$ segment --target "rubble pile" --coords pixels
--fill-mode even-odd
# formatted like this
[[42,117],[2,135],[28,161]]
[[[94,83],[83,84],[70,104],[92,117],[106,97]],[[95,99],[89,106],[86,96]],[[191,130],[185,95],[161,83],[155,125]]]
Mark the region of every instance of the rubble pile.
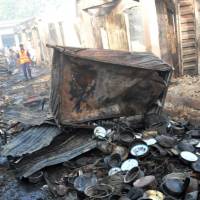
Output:
[[[24,181],[26,180],[33,184],[40,184],[44,181],[47,183],[40,189],[50,191],[56,199],[154,199],[198,199],[200,172],[200,129],[195,129],[186,122],[174,122],[165,117],[160,116],[154,115],[146,116],[144,121],[137,128],[133,121],[134,117],[110,119],[111,120],[100,120],[87,123],[84,128],[65,127],[61,132],[56,127],[52,125],[52,120],[47,121],[39,127],[30,128],[22,133],[18,134],[9,144],[3,147],[2,156],[7,156],[12,167],[17,177]],[[26,148],[31,144],[32,149]]]
[[[2,146],[0,154],[0,165],[9,169],[15,176],[20,183],[39,188],[45,195],[34,199],[84,200],[89,199],[122,200],[165,200],[173,200],[177,199],[184,200],[198,200],[200,188],[200,127],[191,125],[187,120],[173,120],[162,112],[171,74],[171,67],[151,54],[147,53],[134,53],[105,50],[68,48],[57,46],[54,49],[50,103],[51,114],[47,114],[48,104],[45,108],[45,99],[38,96],[33,96],[25,100],[21,98],[18,102],[23,102],[23,110],[19,111],[22,107],[7,109],[4,116],[10,122],[9,127],[2,125],[4,140],[6,144]],[[43,97],[46,96],[45,87]],[[43,116],[44,106],[46,111]],[[0,190],[0,194],[5,193]]]

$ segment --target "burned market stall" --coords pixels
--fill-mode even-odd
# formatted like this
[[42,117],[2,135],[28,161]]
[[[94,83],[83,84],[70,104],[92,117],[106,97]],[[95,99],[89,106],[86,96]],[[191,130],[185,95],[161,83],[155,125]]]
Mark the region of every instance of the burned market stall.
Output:
[[150,113],[159,113],[163,107],[164,101],[172,71],[171,67],[150,53],[133,53],[121,51],[104,50],[96,49],[89,49],[71,48],[54,46],[52,77],[51,109],[55,118],[59,124],[66,125],[70,123],[79,123],[99,119],[106,119],[116,117],[125,116],[142,115]]
[[50,106],[54,119],[45,120],[43,124],[31,127],[27,130],[20,133],[8,144],[4,146],[1,155],[9,161],[11,169],[21,181],[29,181],[32,185],[43,184],[42,190],[50,192],[52,199],[67,199],[71,200],[94,199],[117,200],[121,199],[132,200],[150,199],[155,200],[173,199],[199,200],[200,162],[200,128],[191,126],[189,122],[183,121],[174,121],[162,111],[172,72],[172,68],[161,60],[150,53],[134,53],[119,51],[92,49],[85,49],[68,47],[50,46],[54,51],[53,61]]

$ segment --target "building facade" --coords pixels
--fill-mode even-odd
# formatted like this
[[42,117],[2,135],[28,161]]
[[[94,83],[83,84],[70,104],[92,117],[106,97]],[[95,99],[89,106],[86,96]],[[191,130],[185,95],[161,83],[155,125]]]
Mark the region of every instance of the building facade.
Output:
[[[175,75],[192,74],[200,74],[199,44],[200,26],[199,22],[200,16],[200,11],[199,0],[92,0],[70,0],[70,3],[66,1],[66,9],[62,12],[56,12],[51,10],[38,18],[26,20],[15,26],[14,32],[16,43],[22,42],[26,45],[31,45],[36,51],[37,62],[47,64],[51,63],[52,51],[46,47],[46,44],[77,47],[90,48],[99,48],[119,50],[123,50],[132,52],[137,51],[151,52],[159,57],[169,64],[173,66],[175,70]],[[16,38],[20,38],[18,42]]]

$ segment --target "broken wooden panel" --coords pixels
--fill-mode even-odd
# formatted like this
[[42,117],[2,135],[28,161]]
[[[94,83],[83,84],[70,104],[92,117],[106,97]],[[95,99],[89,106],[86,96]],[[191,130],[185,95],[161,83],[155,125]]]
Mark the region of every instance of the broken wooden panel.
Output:
[[21,160],[20,162],[15,165],[16,171],[17,176],[21,178],[23,177],[25,178],[38,171],[44,168],[45,167],[54,165],[65,162],[93,149],[96,148],[96,141],[92,140],[92,136],[88,131],[83,133],[83,131],[78,129],[76,134],[66,134],[62,134],[53,140],[52,144],[45,148],[41,149],[41,150],[30,155]]
[[[169,79],[171,75],[172,70],[170,66],[150,53],[133,53],[120,51],[93,49],[69,48],[53,46],[54,50],[54,63],[52,77],[52,84],[51,107],[54,116],[60,124],[78,123],[98,119],[103,119],[122,116],[127,116],[140,114],[143,115],[149,112],[154,112],[158,113],[162,108],[168,86]],[[59,98],[58,104],[54,102]],[[57,79],[60,82],[57,84]]]
[[45,125],[41,125],[43,126],[39,126],[33,127],[23,132],[18,135],[8,144],[4,146],[3,145],[3,149],[1,153],[4,156],[8,156],[17,157],[32,153],[45,147],[49,145],[55,137],[59,135],[61,131],[55,126]]
[[177,48],[176,44],[177,44],[176,32],[176,28],[175,19],[176,21],[175,14],[175,7],[174,3],[170,0],[171,1],[161,1],[157,0],[155,1],[156,5],[158,20],[160,48],[161,54],[162,59],[166,62],[172,65],[173,65],[177,72],[178,64],[177,66],[178,59],[177,61],[178,56],[177,52]]
[[128,42],[126,26],[124,15],[120,14],[117,14],[113,12],[111,12],[110,15],[106,16],[106,28],[108,37],[109,47],[110,49],[117,50],[127,50],[129,49]]

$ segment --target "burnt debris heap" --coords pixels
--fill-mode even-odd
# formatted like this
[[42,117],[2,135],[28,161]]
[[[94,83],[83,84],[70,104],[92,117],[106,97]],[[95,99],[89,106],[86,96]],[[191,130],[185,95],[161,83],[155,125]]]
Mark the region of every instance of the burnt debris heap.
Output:
[[54,50],[51,86],[50,107],[53,117],[44,120],[42,124],[30,127],[19,134],[3,147],[1,154],[2,158],[7,158],[16,176],[22,180],[26,179],[33,184],[44,181],[48,186],[48,190],[58,199],[128,199],[132,200],[147,199],[159,200],[166,199],[198,199],[200,172],[200,129],[192,127],[188,122],[182,121],[177,122],[173,121],[162,112],[163,107],[172,72],[172,68],[161,60],[150,53],[134,53],[119,51],[65,47],[48,45]]

